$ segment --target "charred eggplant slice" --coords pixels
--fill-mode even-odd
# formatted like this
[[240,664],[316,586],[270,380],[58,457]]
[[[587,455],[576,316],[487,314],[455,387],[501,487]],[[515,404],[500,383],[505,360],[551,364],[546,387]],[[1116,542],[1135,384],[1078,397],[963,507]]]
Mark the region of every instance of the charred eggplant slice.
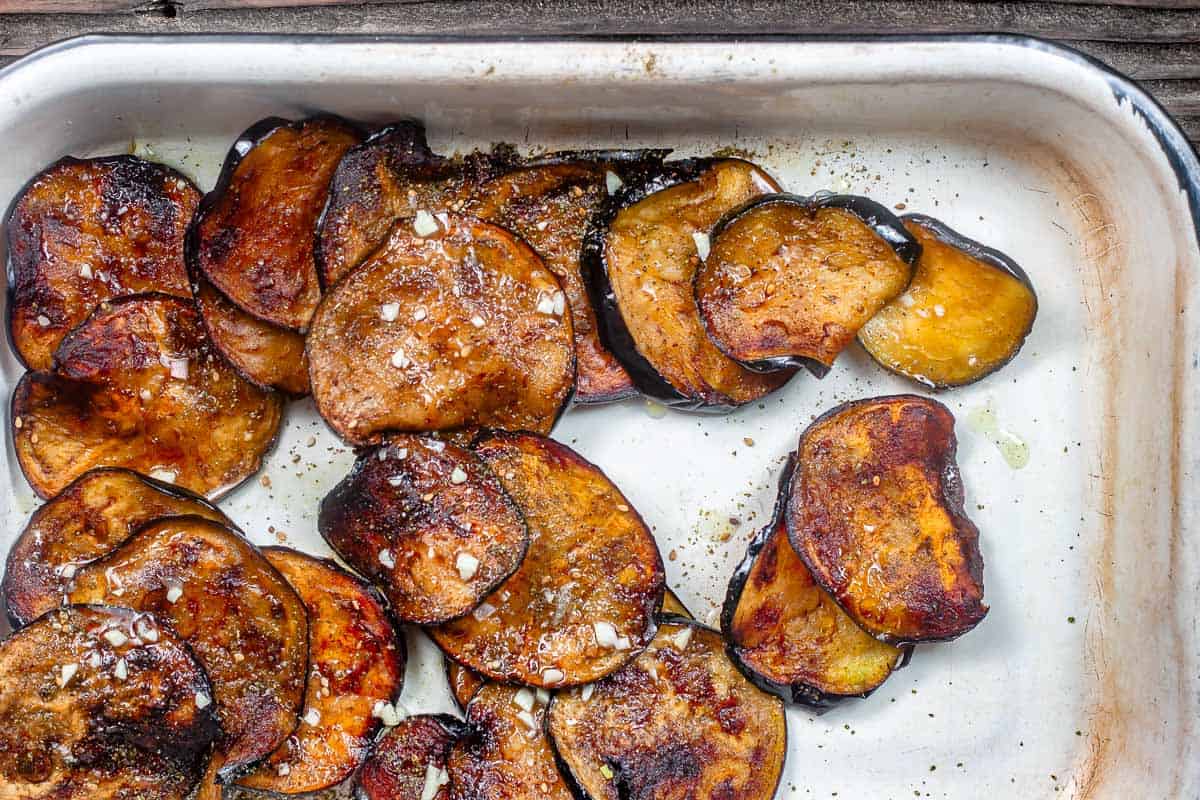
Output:
[[712,232],[710,251],[696,274],[695,293],[697,306],[710,339],[729,357],[759,372],[806,366],[822,377],[865,322],[908,285],[921,248],[899,220],[884,207],[864,197],[824,194],[806,197],[782,194],[756,198],[728,215]]
[[296,727],[304,696],[308,649],[308,625],[304,603],[281,574],[242,536],[219,523],[199,517],[178,517],[152,522],[105,557],[79,569],[67,598],[70,603],[111,603],[151,614],[166,623],[190,646],[211,680],[215,705],[223,731],[208,774],[224,784],[279,748]]
[[729,800],[771,800],[780,778],[787,748],[787,734],[783,703],[753,686],[727,658],[721,634],[702,625],[677,617],[664,619],[652,644],[631,663],[594,685],[556,693],[548,710],[547,728],[562,770],[580,797],[592,800],[624,800],[628,798],[722,798]]
[[955,456],[954,415],[937,401],[911,394],[860,400],[842,405],[816,419],[801,436],[785,515],[790,541],[814,578],[863,629],[882,641],[897,644],[953,639],[974,627],[988,611],[983,603],[982,558],[978,544],[978,531],[963,511],[963,492]]
[[784,515],[792,466],[787,465],[772,519],[751,541],[745,557],[730,581],[721,621],[729,656],[753,683],[788,700],[823,711],[850,697],[866,697],[906,660],[907,651],[879,641],[862,630],[817,583],[788,540]]
[[665,573],[655,540],[638,513],[601,471],[566,446],[537,435],[496,432],[482,439],[474,448],[522,511],[529,529],[530,546],[520,568],[467,617],[430,629],[431,636],[448,655],[490,679],[550,688],[591,682],[618,669],[653,638],[653,615],[662,603]]
[[593,218],[585,241],[582,259],[594,310],[598,315],[600,340],[621,361],[640,391],[667,404],[690,410],[725,411],[762,397],[787,381],[792,372],[764,375],[751,372],[722,353],[707,337],[697,308],[692,284],[701,260],[699,251],[715,224],[728,212],[757,196],[779,192],[779,187],[769,175],[751,163],[736,159],[698,159],[664,163],[626,184]]
[[452,716],[441,714],[423,714],[408,717],[387,732],[376,744],[374,751],[365,763],[357,778],[358,800],[450,800],[450,790],[447,768],[451,747],[467,731],[464,723]]
[[319,413],[340,436],[355,444],[369,443],[385,430],[434,431],[481,425],[548,433],[568,402],[574,382],[575,365],[571,323],[562,289],[536,253],[510,232],[469,217],[421,212],[416,217],[398,222],[383,246],[327,293],[314,318],[307,344],[313,395]]
[[364,761],[381,723],[374,711],[379,703],[393,703],[402,689],[406,650],[380,599],[368,585],[329,560],[315,558],[288,548],[270,547],[262,551],[267,560],[285,577],[304,602],[309,618],[309,655],[307,689],[299,726],[266,761],[238,781],[238,785],[261,791],[290,795],[314,792],[333,786],[349,777]]
[[554,754],[544,730],[545,697],[530,689],[489,683],[480,689],[467,707],[467,731],[452,747],[449,758],[450,800],[572,800],[572,795],[556,765]]
[[1032,328],[1037,311],[1037,297],[1025,271],[1008,256],[962,236],[938,220],[920,215],[907,215],[903,223],[923,248],[912,283],[902,295],[885,307],[859,331],[859,340],[874,360],[888,370],[936,388],[948,388],[972,383],[1001,368],[1017,354]]
[[59,342],[101,303],[119,296],[152,291],[188,296],[188,284],[182,249],[187,228],[201,197],[195,186],[175,170],[130,156],[115,156],[83,160],[68,157],[59,160],[30,181],[15,201],[7,221],[10,296],[8,308],[10,340],[17,354],[29,369],[49,370]]
[[323,537],[348,564],[379,586],[388,598],[393,614],[402,621],[432,625],[466,615],[521,564],[530,538],[522,515],[489,468],[471,451],[434,438],[399,434],[361,453],[351,473],[323,500],[317,525]]
[[17,629],[59,605],[75,574],[81,567],[109,553],[147,522],[167,516],[197,515],[232,526],[224,514],[207,500],[186,490],[123,469],[99,468],[84,474],[36,511],[10,550],[1,590],[9,619]]
[[448,684],[452,695],[459,708],[465,710],[470,701],[482,686],[487,683],[486,679],[473,670],[449,658],[444,658],[445,670]]
[[146,800],[184,800],[200,778],[209,747],[220,731],[211,703],[213,687],[187,646],[152,616],[125,609],[96,606],[72,606],[50,612],[0,644],[0,797],[24,800],[116,800],[135,797]]
[[327,199],[330,180],[342,156],[363,139],[358,129],[344,120],[326,114],[294,122],[276,118],[263,119],[242,133],[229,151],[214,190],[204,197],[185,242],[191,271],[204,275],[222,294],[247,313],[269,324],[304,332],[320,298],[320,285],[314,258],[314,230]]

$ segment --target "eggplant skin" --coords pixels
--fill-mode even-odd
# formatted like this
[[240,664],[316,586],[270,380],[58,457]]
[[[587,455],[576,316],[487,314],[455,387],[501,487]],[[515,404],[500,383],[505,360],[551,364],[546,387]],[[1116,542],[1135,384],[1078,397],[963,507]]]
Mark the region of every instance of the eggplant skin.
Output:
[[[408,717],[391,729],[377,741],[373,752],[364,764],[355,781],[357,800],[420,800],[423,796],[429,767],[445,771],[452,745],[468,731],[466,724],[452,716],[444,714],[421,714]],[[432,800],[449,800],[450,785],[443,785],[432,795]]]
[[851,401],[822,414],[801,434],[786,512],[788,539],[819,585],[869,634],[894,646],[953,639],[974,628],[989,611],[983,600],[983,562],[978,543],[978,530],[963,511],[963,490],[955,456],[954,415],[940,402],[915,395],[895,395]]

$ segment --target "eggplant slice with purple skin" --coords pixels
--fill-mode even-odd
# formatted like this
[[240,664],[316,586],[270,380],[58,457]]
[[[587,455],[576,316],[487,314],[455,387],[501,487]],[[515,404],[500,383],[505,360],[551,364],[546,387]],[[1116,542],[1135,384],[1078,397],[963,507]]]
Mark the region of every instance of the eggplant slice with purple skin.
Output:
[[780,192],[778,184],[759,167],[739,159],[707,158],[650,165],[627,182],[592,219],[582,252],[584,273],[597,317],[601,343],[620,360],[639,389],[646,395],[683,410],[723,413],[762,397],[785,384],[794,370],[765,375],[749,371],[716,348],[705,333],[695,301],[693,281],[701,260],[699,249],[723,215],[754,197]]
[[625,800],[629,798],[722,798],[726,800],[772,800],[779,783],[787,749],[787,729],[783,703],[750,683],[726,656],[724,642],[718,632],[685,618],[663,616],[653,643],[623,669],[592,685],[561,691],[551,700],[546,726],[561,769],[580,800]]
[[1016,356],[1032,328],[1037,312],[1037,298],[1027,273],[1008,256],[959,234],[937,219],[915,214],[902,218],[907,230],[924,246],[912,283],[902,295],[883,308],[859,332],[858,338],[872,358],[886,369],[937,389],[967,385],[996,371]]
[[911,650],[882,643],[862,630],[817,583],[788,540],[784,516],[794,459],[790,459],[784,471],[772,518],[751,540],[745,557],[732,576],[722,612],[721,625],[729,657],[754,684],[791,702],[803,704],[821,713],[851,697],[865,698],[908,660]]
[[913,395],[896,395],[848,402],[818,417],[800,436],[785,515],[790,542],[818,582],[861,628],[882,641],[896,645],[953,639],[974,628],[988,612],[983,602],[983,565],[977,529],[963,511],[963,490],[955,456],[954,416],[937,401]]
[[314,257],[314,231],[327,199],[330,180],[345,152],[362,141],[360,129],[345,120],[328,114],[293,122],[278,118],[263,119],[241,134],[230,149],[215,187],[202,201],[187,235],[186,254],[191,271],[202,275],[231,302],[255,318],[285,329],[304,332],[320,299],[321,289]]
[[207,753],[221,731],[211,701],[214,692],[202,667],[184,642],[152,616],[123,608],[75,605],[51,611],[0,643],[0,797],[16,800],[185,800],[202,776]]
[[822,193],[809,197],[781,194],[755,198],[728,214],[713,230],[709,252],[695,275],[695,299],[708,336],[723,353],[752,370],[766,372],[803,366],[822,378],[865,322],[909,285],[921,247],[898,219],[881,205],[864,197]]
[[450,789],[447,768],[450,752],[455,742],[467,732],[467,725],[455,717],[444,714],[422,714],[408,717],[392,728],[376,742],[375,748],[356,778],[357,800],[450,800]]
[[86,319],[100,303],[126,295],[154,291],[188,297],[188,283],[182,248],[187,227],[200,200],[200,192],[187,178],[167,167],[127,155],[88,159],[62,158],[34,177],[16,198],[7,217],[9,291],[8,322],[10,341],[19,358],[31,370],[50,370],[57,345],[66,334]]

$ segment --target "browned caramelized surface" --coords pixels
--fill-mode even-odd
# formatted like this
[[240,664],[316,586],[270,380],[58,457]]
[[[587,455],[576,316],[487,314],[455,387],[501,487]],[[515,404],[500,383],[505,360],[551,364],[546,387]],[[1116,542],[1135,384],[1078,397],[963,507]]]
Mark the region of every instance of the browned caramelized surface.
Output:
[[189,292],[183,252],[184,235],[200,198],[199,190],[175,171],[127,155],[89,160],[62,159],[37,176],[17,199],[7,224],[9,260],[12,278],[9,317],[12,344],[30,369],[49,370],[58,342],[102,301],[129,294],[159,291],[186,297]]
[[521,567],[466,618],[431,629],[432,638],[450,655],[490,679],[550,687],[586,683],[607,675],[629,660],[653,635],[652,615],[662,601],[664,569],[652,534],[618,489],[596,467],[565,446],[541,436],[497,433],[479,443],[475,450],[491,468],[521,510],[529,527],[530,545]]
[[366,443],[385,430],[443,430],[475,425],[548,433],[566,402],[574,382],[574,350],[570,319],[559,284],[535,252],[508,231],[470,218],[442,214],[434,232],[420,230],[415,218],[399,221],[383,246],[328,293],[317,312],[307,341],[313,394],[319,412],[337,433],[353,443]]
[[192,648],[212,683],[215,705],[224,733],[214,761],[229,776],[274,752],[295,728],[304,695],[308,650],[308,625],[304,604],[281,574],[247,541],[223,525],[196,517],[179,517],[151,523],[105,558],[80,569],[68,598],[71,603],[111,603],[154,614],[166,623]]
[[[440,715],[418,715],[409,717],[387,732],[378,742],[357,778],[357,785],[363,800],[450,800],[450,790],[446,768],[451,747],[461,731],[462,725],[458,720]],[[427,784],[438,787],[431,796],[425,794]]]
[[309,621],[309,655],[307,689],[299,726],[263,764],[239,780],[240,785],[259,790],[287,794],[311,792],[330,787],[346,779],[364,761],[381,723],[374,711],[377,703],[392,703],[400,693],[404,675],[405,649],[385,610],[366,584],[328,560],[319,559],[287,548],[264,548],[263,555],[279,570],[304,601]]
[[578,370],[575,401],[585,403],[616,399],[633,393],[633,383],[617,360],[600,342],[596,328],[596,317],[590,303],[581,273],[580,254],[589,219],[607,198],[606,174],[612,167],[601,161],[572,161],[517,169],[483,184],[466,208],[468,212],[508,229],[526,241],[542,258],[547,266],[560,280],[571,312]]
[[58,375],[27,373],[15,389],[12,405],[14,442],[20,465],[36,493],[50,498],[86,470],[99,466],[118,466],[165,479],[203,495],[218,495],[255,472],[274,439],[281,419],[282,398],[250,385],[214,352],[191,301],[164,295],[141,295],[108,302],[62,341],[55,356]]
[[218,290],[252,316],[282,327],[305,330],[320,298],[320,286],[313,255],[315,225],[327,199],[329,181],[343,154],[361,140],[358,133],[341,120],[325,116],[281,125],[247,143],[249,150],[231,153],[219,184],[207,200],[193,232],[195,246],[189,257]]
[[52,612],[0,643],[0,799],[14,800],[184,800],[201,775],[207,748],[219,731],[209,700],[212,690],[203,670],[183,643],[152,617],[125,609],[76,606]]
[[705,332],[694,297],[693,281],[700,262],[693,234],[707,235],[723,214],[755,196],[780,191],[769,175],[748,162],[730,159],[716,162],[693,180],[663,189],[620,211],[609,226],[604,255],[610,283],[622,316],[639,354],[680,394],[713,405],[742,404],[761,397],[786,382],[791,373],[757,374],[745,369],[715,348]]
[[828,367],[868,319],[907,286],[912,271],[893,248],[852,212],[838,207],[811,208],[794,201],[775,201],[750,208],[725,225],[711,243],[710,255],[698,272],[695,289],[698,308],[710,337],[723,352],[739,361],[749,363],[789,357],[811,358]]
[[361,454],[352,471],[322,502],[318,526],[322,535],[348,564],[382,588],[398,620],[431,625],[460,617],[472,610],[502,581],[518,569],[530,539],[520,512],[487,466],[469,450],[429,437],[402,434],[389,437],[386,443]]
[[780,777],[787,747],[786,725],[782,703],[754,687],[726,657],[719,633],[695,624],[663,623],[650,647],[619,671],[594,686],[557,693],[549,709],[548,730],[561,761],[587,797],[593,800],[720,798],[724,800],[771,800]]
[[9,552],[3,583],[3,597],[9,617],[17,627],[60,605],[75,572],[84,565],[109,553],[145,523],[163,516],[197,515],[228,524],[225,515],[205,500],[180,489],[163,485],[124,469],[102,468],[86,473],[36,511]]
[[572,795],[559,773],[551,746],[543,729],[545,708],[533,690],[490,683],[480,689],[467,708],[468,733],[457,741],[451,751],[448,768],[451,785],[450,800],[572,800]]
[[802,434],[787,512],[789,538],[818,581],[863,629],[884,640],[899,643],[953,638],[973,628],[988,611],[983,604],[982,561],[978,546],[978,531],[962,510],[962,489],[955,458],[954,417],[941,403],[910,394],[850,402],[820,417]]
[[445,663],[446,674],[451,693],[459,707],[464,709],[477,692],[487,681],[476,672],[447,657]]
[[968,384],[1000,368],[1016,354],[1031,329],[1037,309],[1035,293],[1017,277],[940,239],[921,224],[906,220],[905,225],[924,247],[912,283],[901,296],[882,309],[859,333],[860,340],[874,359],[886,368],[926,384],[945,387]]

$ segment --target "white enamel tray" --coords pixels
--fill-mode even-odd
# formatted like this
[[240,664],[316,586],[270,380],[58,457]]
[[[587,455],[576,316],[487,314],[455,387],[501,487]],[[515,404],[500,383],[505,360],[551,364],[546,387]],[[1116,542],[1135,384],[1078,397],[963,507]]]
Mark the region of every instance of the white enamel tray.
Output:
[[[936,395],[955,412],[968,510],[982,532],[989,617],[956,643],[918,648],[912,663],[870,697],[817,717],[800,708],[789,710],[790,745],[780,798],[1200,798],[1200,628],[1200,538],[1196,499],[1200,164],[1179,130],[1141,90],[1082,56],[1039,41],[1002,37],[897,40],[597,41],[367,40],[237,37],[87,38],[52,46],[0,71],[0,209],[29,177],[59,156],[136,151],[178,167],[208,189],[234,136],[259,117],[326,110],[376,123],[411,114],[427,122],[435,149],[452,152],[507,139],[523,147],[671,146],[685,156],[731,147],[749,153],[794,192],[849,191],[929,214],[1013,256],[1031,275],[1040,298],[1040,315],[1024,350],[1012,364],[976,385]],[[855,346],[823,382],[801,374],[781,392],[727,417],[694,417],[637,401],[567,413],[554,434],[605,469],[654,527],[672,585],[700,619],[712,620],[750,533],[765,521],[782,461],[811,417],[847,399],[921,389],[880,370]],[[290,406],[281,440],[262,472],[220,503],[255,540],[328,553],[313,523],[318,501],[346,471],[353,458],[304,402]],[[404,700],[411,710],[451,710],[438,654],[416,631],[409,631],[411,660]],[[5,426],[7,476],[0,491],[4,552],[37,504],[18,469]],[[21,368],[3,347],[0,382],[9,395]]]

